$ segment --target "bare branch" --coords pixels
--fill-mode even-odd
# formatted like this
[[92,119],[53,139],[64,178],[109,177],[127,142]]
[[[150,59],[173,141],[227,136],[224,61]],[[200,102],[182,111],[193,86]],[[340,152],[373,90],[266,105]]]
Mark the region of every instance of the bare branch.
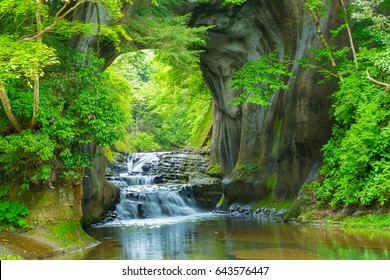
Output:
[[378,81],[371,77],[371,76],[368,70],[366,71],[367,75],[367,78],[374,83],[385,87],[388,89],[390,88],[390,84],[388,83],[386,83]]

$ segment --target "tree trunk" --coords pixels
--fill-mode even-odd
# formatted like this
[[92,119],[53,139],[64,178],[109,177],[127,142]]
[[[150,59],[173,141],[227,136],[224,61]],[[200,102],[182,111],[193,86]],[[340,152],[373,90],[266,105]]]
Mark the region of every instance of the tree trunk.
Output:
[[[37,122],[37,118],[39,107],[39,84],[40,80],[39,75],[39,66],[38,63],[35,67],[34,72],[34,82],[33,103],[33,109],[31,121],[29,126],[32,130],[34,128]],[[36,12],[36,23],[37,33],[38,35],[36,39],[38,43],[42,43],[42,22],[41,17],[43,2],[43,0],[37,0],[38,4],[38,6]]]
[[7,117],[11,123],[14,129],[18,132],[19,132],[23,129],[22,128],[20,123],[12,112],[11,107],[5,88],[4,84],[0,82],[0,97],[5,113]]

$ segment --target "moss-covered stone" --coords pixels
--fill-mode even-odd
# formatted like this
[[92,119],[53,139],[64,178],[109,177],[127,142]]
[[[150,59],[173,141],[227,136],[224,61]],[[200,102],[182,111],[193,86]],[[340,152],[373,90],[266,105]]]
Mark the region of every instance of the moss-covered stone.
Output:
[[276,173],[272,173],[267,179],[266,181],[266,185],[270,190],[274,191],[275,187],[277,183],[277,175]]
[[80,223],[72,221],[64,222],[48,225],[46,230],[48,238],[52,240],[61,247],[65,248],[74,247],[82,247],[95,242],[83,229]]
[[279,148],[282,129],[283,123],[283,118],[281,118],[277,117],[274,123],[274,141],[272,147],[272,154],[275,158],[277,155],[277,153]]

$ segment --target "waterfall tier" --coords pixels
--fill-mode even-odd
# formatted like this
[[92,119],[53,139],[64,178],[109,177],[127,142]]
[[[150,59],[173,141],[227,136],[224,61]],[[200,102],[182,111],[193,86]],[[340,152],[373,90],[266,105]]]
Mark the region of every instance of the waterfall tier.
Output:
[[[118,168],[116,173],[108,176],[109,181],[119,188],[120,192],[120,198],[119,202],[116,206],[115,211],[109,214],[107,221],[114,220],[122,221],[134,219],[140,219],[166,217],[192,215],[198,212],[194,198],[192,186],[188,184],[178,183],[183,176],[178,173],[181,160],[185,155],[181,154],[172,155],[167,153],[135,153],[128,156],[126,161],[126,165]],[[166,174],[160,174],[169,167],[170,173],[169,177],[173,179],[173,183],[164,183]],[[172,165],[176,171],[172,173]],[[166,160],[169,156],[168,164]]]

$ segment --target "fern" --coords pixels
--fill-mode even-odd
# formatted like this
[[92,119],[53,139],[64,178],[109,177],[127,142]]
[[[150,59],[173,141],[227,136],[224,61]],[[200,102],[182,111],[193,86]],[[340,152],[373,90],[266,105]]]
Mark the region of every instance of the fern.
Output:
[[42,165],[38,172],[33,176],[31,177],[31,181],[35,182],[36,181],[42,180],[46,180],[50,177],[52,169],[50,165]]

